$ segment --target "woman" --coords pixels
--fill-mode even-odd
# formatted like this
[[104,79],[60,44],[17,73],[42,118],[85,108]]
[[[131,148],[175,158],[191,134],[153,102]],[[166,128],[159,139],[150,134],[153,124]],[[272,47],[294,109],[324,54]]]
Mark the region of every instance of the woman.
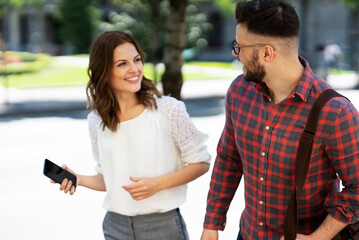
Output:
[[[130,36],[122,32],[106,32],[97,38],[90,52],[90,59],[88,73],[90,79],[87,86],[88,102],[92,101],[92,111],[88,116],[89,128],[97,175],[91,176],[85,176],[74,173],[77,177],[77,185],[100,191],[107,191],[107,195],[104,201],[104,207],[107,211],[103,224],[105,239],[172,239],[188,239],[186,227],[178,208],[185,201],[186,189],[186,184],[207,172],[209,168],[210,156],[204,144],[207,136],[195,128],[182,102],[170,97],[162,96],[153,83],[143,76],[144,54],[137,42]],[[59,189],[72,195],[76,190],[71,182],[64,180]]]

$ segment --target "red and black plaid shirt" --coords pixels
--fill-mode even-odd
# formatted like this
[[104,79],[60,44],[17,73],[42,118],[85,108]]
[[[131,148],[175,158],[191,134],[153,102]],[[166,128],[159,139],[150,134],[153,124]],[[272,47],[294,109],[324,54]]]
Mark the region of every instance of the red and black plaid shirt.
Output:
[[[325,81],[313,75],[308,64],[304,59],[299,58],[306,69],[298,84],[288,97],[281,102],[273,106],[265,84],[257,84],[245,81],[242,75],[233,81],[226,96],[226,123],[217,148],[217,156],[213,171],[207,203],[207,211],[203,228],[223,230],[226,222],[226,212],[243,175],[245,183],[245,208],[241,217],[240,230],[244,239],[279,239],[283,234],[283,225],[287,206],[294,183],[295,160],[300,136],[306,123],[309,112],[315,100],[322,91],[330,87]],[[301,194],[298,208],[299,232],[305,234],[310,234],[320,225],[328,213],[342,222],[351,223],[359,221],[359,114],[352,104],[343,98],[334,98],[325,105],[319,118],[309,171]],[[340,193],[339,188],[340,178],[344,187]]]

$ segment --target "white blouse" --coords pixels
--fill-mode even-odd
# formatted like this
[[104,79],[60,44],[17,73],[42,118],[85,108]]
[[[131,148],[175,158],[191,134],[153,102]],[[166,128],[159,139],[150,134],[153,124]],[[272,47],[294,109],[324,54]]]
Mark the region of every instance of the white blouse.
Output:
[[181,168],[187,163],[210,162],[211,157],[204,142],[207,140],[208,136],[196,129],[187,112],[184,103],[171,97],[164,96],[157,99],[158,109],[152,111],[146,108],[138,117],[121,123],[117,131],[113,132],[107,128],[103,129],[101,117],[95,112],[91,112],[88,116],[89,131],[91,140],[94,158],[97,164],[96,171],[104,176],[107,193],[103,206],[106,210],[129,216],[159,212],[166,212],[179,207],[186,199],[186,185],[163,190],[145,199],[137,201],[132,199],[131,195],[121,187],[131,183],[129,177],[154,177],[171,173]]

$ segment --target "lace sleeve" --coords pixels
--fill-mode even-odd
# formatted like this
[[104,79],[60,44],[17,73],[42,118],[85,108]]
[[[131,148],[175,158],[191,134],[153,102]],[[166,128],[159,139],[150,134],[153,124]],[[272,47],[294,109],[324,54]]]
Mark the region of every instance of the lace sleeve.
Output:
[[206,162],[209,163],[211,157],[207,150],[207,146],[203,143],[208,139],[208,135],[201,132],[196,128],[189,115],[183,102],[170,97],[163,97],[159,104],[159,110],[163,112],[166,115],[167,119],[170,123],[172,136],[175,143],[179,149],[181,154],[182,161],[186,163]]
[[102,121],[99,115],[98,115],[94,112],[90,112],[87,117],[89,130],[90,139],[92,147],[93,157],[96,163],[96,167],[95,168],[96,172],[101,173],[102,173],[99,155],[98,143],[97,138],[98,131],[100,128],[101,123]]

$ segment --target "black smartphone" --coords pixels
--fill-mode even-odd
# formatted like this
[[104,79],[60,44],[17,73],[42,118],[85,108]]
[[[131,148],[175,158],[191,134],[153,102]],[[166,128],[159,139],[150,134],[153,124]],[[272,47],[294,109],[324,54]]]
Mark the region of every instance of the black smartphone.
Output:
[[72,185],[76,188],[77,184],[77,179],[75,175],[66,170],[62,169],[62,168],[51,161],[47,159],[45,159],[44,165],[43,174],[51,179],[57,183],[59,183],[61,184],[64,179],[68,179],[68,181],[72,181]]

